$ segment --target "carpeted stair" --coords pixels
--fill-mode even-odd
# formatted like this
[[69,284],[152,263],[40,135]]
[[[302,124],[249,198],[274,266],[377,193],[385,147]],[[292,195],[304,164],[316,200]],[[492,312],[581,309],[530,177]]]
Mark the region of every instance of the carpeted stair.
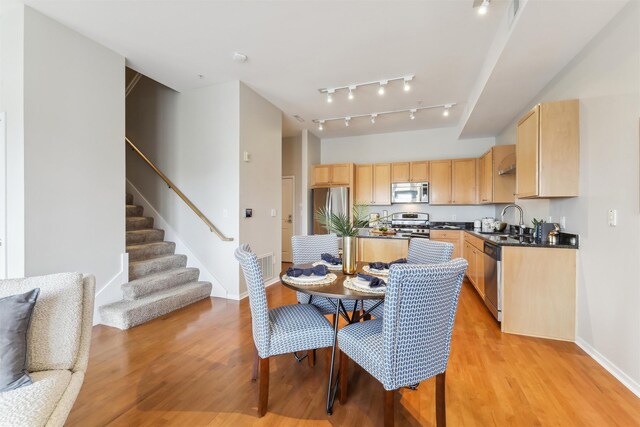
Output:
[[128,329],[210,296],[212,283],[198,281],[199,269],[186,267],[187,259],[185,255],[175,254],[175,242],[164,242],[164,230],[154,229],[154,218],[143,216],[143,206],[133,205],[133,196],[127,193],[126,204],[126,243],[129,256],[129,283],[122,285],[123,300],[100,307],[99,311],[103,324],[121,329]]

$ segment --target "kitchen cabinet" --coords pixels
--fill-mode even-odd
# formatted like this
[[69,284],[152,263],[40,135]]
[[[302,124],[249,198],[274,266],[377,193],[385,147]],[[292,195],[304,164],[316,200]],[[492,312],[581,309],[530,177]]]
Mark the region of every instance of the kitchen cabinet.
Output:
[[430,230],[430,239],[436,241],[448,242],[454,245],[454,251],[453,249],[452,259],[462,257],[462,236],[464,232],[461,230]]
[[575,341],[576,315],[576,282],[577,250],[570,249],[511,247],[505,246],[502,250],[502,318],[501,327],[503,332],[538,337],[570,341]]
[[353,172],[353,164],[349,163],[343,163],[341,164],[315,165],[313,169],[313,187],[332,186],[336,186],[341,185],[348,186],[351,184]]
[[463,257],[468,261],[469,265],[466,273],[467,277],[481,297],[484,298],[485,294],[484,285],[484,241],[481,239],[474,236],[469,233],[465,232],[463,239]]
[[481,204],[494,203],[513,203],[515,200],[515,145],[502,145],[498,146],[494,146],[481,157],[479,163],[479,200]]
[[358,261],[363,262],[390,262],[402,258],[406,258],[408,254],[409,239],[389,238],[358,238]]
[[438,160],[430,162],[430,189],[429,187],[430,195],[430,204],[451,204],[452,196],[451,192],[452,188],[451,183],[451,175],[452,165],[451,160]]
[[391,164],[391,183],[406,182],[429,182],[429,161],[416,161],[414,162],[397,162]]
[[474,157],[470,159],[440,160],[430,162],[430,204],[477,204],[477,188],[476,165],[477,161]]
[[381,163],[379,164],[356,165],[355,202],[367,205],[391,205],[391,163]]
[[516,132],[516,194],[518,198],[539,198],[572,197],[578,196],[579,172],[579,104],[577,99],[539,104],[518,121]]

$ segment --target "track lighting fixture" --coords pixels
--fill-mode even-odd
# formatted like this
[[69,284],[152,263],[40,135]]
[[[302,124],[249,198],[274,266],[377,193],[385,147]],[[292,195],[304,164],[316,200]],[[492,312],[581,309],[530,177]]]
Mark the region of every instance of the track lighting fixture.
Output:
[[358,87],[374,85],[378,86],[378,95],[384,95],[387,86],[390,82],[397,81],[402,81],[404,91],[406,92],[410,91],[410,82],[414,79],[415,75],[409,75],[407,76],[397,77],[375,81],[366,82],[331,88],[324,88],[318,89],[321,94],[326,94],[328,103],[333,103],[333,94],[341,90],[348,90],[348,100],[354,100],[354,93]]
[[421,110],[426,110],[439,108],[443,108],[443,116],[449,116],[451,108],[457,104],[454,103],[447,104],[441,104],[428,106],[424,106],[408,109],[384,111],[364,114],[320,119],[313,119],[312,122],[318,124],[318,130],[322,132],[325,122],[340,120],[344,122],[345,127],[349,127],[353,119],[365,118],[369,118],[371,124],[375,124],[378,116],[399,113],[409,113],[409,120],[415,120],[416,113]]

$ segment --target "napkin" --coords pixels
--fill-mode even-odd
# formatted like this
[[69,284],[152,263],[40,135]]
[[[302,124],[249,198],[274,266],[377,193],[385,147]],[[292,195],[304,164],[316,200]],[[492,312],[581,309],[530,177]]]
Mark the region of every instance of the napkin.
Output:
[[397,264],[405,263],[408,261],[404,258],[400,258],[390,263],[379,262],[375,262],[369,263],[369,268],[375,269],[378,270],[382,270],[389,269],[390,265]]
[[357,277],[361,279],[369,282],[369,286],[372,288],[380,287],[382,286],[386,286],[386,285],[385,281],[377,277],[372,276],[361,273],[357,273]]
[[324,253],[322,254],[321,255],[321,259],[326,262],[333,265],[338,265],[342,264],[342,259],[338,257],[336,257],[328,253]]
[[300,268],[295,266],[288,268],[287,272],[287,276],[292,277],[298,277],[302,275],[309,276],[314,275],[321,276],[325,276],[329,273],[328,268],[324,265],[318,265],[311,268]]

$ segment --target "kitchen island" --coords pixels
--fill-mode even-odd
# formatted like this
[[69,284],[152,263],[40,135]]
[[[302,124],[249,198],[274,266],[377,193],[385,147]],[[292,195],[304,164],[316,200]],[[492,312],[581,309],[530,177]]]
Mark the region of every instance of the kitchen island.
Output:
[[358,252],[357,257],[358,261],[367,262],[390,262],[402,258],[406,258],[408,254],[409,236],[398,234],[382,234],[372,233],[371,229],[361,229],[358,238]]

